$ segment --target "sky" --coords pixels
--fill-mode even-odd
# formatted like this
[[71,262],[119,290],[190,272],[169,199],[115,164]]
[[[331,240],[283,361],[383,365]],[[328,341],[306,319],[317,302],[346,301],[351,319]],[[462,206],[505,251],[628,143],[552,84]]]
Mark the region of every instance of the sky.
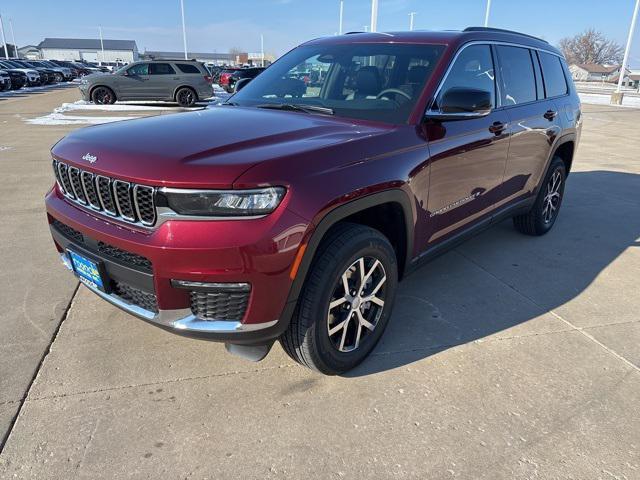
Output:
[[[98,38],[98,23],[102,26],[104,38],[136,40],[139,49],[178,51],[182,49],[180,0],[105,0],[101,2],[82,0],[54,0],[0,1],[0,13],[3,17],[7,42],[11,42],[8,20],[12,19],[17,45],[36,44],[46,37]],[[188,48],[191,52],[228,52],[231,47],[252,52],[260,51],[260,35],[264,34],[265,52],[280,55],[306,40],[338,33],[339,0],[184,0]],[[555,45],[560,38],[594,27],[625,46],[635,0],[496,0],[492,0],[490,26],[516,30],[542,37]],[[409,30],[409,12],[415,12],[415,29],[443,30],[483,24],[487,0],[379,0],[378,31]],[[344,0],[344,31],[362,31],[370,22],[371,0]],[[640,68],[640,25],[632,45],[630,62],[633,68]],[[99,13],[93,10],[100,2]]]

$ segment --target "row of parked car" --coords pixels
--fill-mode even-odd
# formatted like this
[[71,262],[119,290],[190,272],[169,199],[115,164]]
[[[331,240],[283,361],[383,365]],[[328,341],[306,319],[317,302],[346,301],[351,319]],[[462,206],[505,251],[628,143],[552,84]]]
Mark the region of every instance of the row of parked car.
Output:
[[68,81],[93,73],[104,71],[109,71],[103,67],[77,62],[49,60],[0,59],[0,91],[15,90],[26,87],[46,85]]
[[237,82],[242,79],[252,79],[265,70],[265,67],[248,67],[243,68],[239,67],[209,67],[212,73],[213,83],[217,83],[222,88],[229,93],[234,93],[236,88],[235,87]]

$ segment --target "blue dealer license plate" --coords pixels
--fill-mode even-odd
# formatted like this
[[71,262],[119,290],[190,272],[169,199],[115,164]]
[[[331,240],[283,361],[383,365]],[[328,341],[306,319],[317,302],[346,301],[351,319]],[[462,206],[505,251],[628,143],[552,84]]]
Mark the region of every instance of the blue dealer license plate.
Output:
[[73,269],[80,281],[91,287],[104,291],[105,289],[101,266],[98,262],[92,260],[71,250],[67,250]]

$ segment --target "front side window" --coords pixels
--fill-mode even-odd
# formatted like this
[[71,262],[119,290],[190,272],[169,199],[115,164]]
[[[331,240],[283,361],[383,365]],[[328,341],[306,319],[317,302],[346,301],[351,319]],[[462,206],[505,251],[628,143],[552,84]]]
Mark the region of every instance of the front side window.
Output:
[[544,78],[545,85],[548,98],[564,95],[567,93],[567,85],[560,58],[554,55],[543,52],[540,52],[539,54],[542,67],[542,71]]
[[273,64],[233,97],[231,103],[240,105],[276,107],[280,105],[288,105],[319,107],[330,110],[334,115],[397,124],[406,122],[444,49],[442,45],[354,44],[337,45],[310,45],[297,48]]
[[433,108],[436,109],[442,96],[450,89],[455,88],[464,88],[480,90],[490,92],[491,96],[491,103],[495,108],[495,74],[490,45],[472,45],[463,49],[457,57],[440,89],[436,102]]
[[506,46],[498,46],[496,47],[501,77],[501,98],[503,106],[516,105],[531,102],[537,100],[537,95],[534,71],[530,51],[526,48]]
[[127,72],[129,75],[148,75],[149,66],[150,65],[146,63],[142,63],[133,66],[128,69]]
[[175,74],[176,72],[170,64],[166,63],[151,63],[148,70],[150,75],[160,75]]

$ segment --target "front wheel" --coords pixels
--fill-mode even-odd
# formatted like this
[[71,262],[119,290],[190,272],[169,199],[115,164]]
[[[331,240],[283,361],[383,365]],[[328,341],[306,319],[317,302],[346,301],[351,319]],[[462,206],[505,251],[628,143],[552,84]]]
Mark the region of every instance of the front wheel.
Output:
[[116,102],[116,97],[113,91],[106,87],[96,87],[91,94],[91,98],[94,103],[100,105],[112,104]]
[[378,231],[361,225],[345,223],[337,226],[322,243],[314,260],[289,327],[279,340],[285,350],[296,362],[325,374],[334,375],[350,370],[362,362],[375,346],[382,335],[389,320],[394,301],[398,280],[397,263],[394,251],[387,238]]
[[531,210],[525,214],[513,217],[513,222],[516,229],[522,233],[534,236],[538,236],[546,234],[553,226],[557,218],[562,202],[566,177],[566,169],[564,163],[560,157],[554,157],[552,160],[546,176],[541,187],[535,202]]
[[192,89],[187,87],[184,87],[179,89],[176,93],[176,100],[178,104],[182,107],[192,107],[196,103],[197,99],[197,95]]

